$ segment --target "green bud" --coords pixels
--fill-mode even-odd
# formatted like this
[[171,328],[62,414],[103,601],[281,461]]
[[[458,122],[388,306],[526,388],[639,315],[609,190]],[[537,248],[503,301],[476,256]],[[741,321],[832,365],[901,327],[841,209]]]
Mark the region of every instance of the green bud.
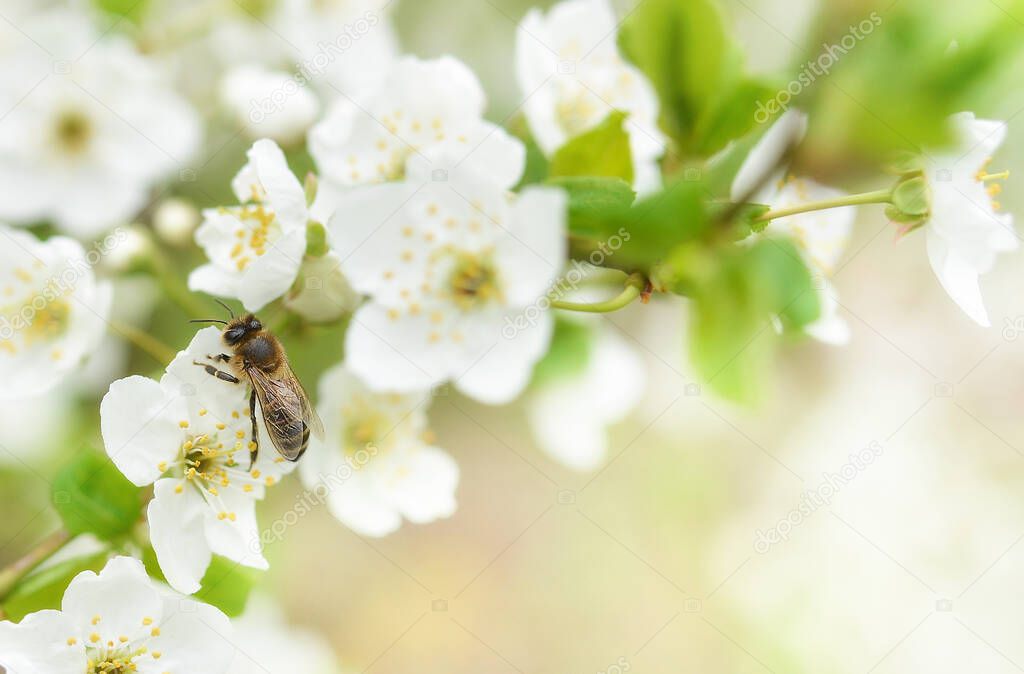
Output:
[[304,182],[304,190],[307,208],[308,207],[312,206],[317,194],[318,188],[318,180],[316,175],[309,171],[306,176]]
[[899,212],[906,215],[922,217],[927,216],[930,211],[930,195],[927,183],[923,176],[918,176],[900,182],[893,193],[892,203]]
[[314,220],[310,220],[307,225],[307,230],[306,234],[307,240],[306,256],[316,258],[322,257],[328,253],[329,249],[327,241],[327,234],[326,229],[322,223]]

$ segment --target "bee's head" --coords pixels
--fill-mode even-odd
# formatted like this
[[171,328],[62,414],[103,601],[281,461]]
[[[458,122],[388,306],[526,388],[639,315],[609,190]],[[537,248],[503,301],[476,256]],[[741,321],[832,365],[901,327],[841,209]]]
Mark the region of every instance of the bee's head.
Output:
[[235,346],[253,334],[257,333],[263,329],[263,324],[252,314],[233,319],[228,323],[223,332],[223,338],[226,344],[230,346]]

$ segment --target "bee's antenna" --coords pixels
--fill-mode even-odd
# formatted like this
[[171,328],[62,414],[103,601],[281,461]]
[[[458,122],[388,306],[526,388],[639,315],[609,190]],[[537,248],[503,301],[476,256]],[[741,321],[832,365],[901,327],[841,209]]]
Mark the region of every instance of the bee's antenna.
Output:
[[228,311],[229,314],[232,319],[236,318],[233,312],[233,311],[227,304],[222,301],[218,299],[215,299],[215,301]]
[[228,325],[228,322],[220,319],[193,319],[188,322],[193,323],[219,323],[224,325]]

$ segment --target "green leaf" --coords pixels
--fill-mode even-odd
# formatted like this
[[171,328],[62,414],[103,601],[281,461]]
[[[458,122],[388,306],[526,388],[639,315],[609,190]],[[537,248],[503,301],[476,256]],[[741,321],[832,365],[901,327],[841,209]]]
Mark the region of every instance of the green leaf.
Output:
[[59,609],[63,595],[70,581],[81,572],[88,570],[99,571],[103,566],[108,556],[106,551],[66,560],[35,572],[22,580],[3,602],[3,609],[7,619],[16,622],[21,620],[27,614],[46,609]]
[[701,181],[680,181],[630,206],[632,192],[622,180],[602,178],[586,179],[561,178],[550,182],[570,190],[570,231],[573,236],[573,256],[586,260],[600,251],[601,265],[629,272],[648,271],[677,245],[703,235],[708,224],[704,206],[705,191]]
[[137,22],[148,8],[149,0],[94,0],[95,6],[99,9],[116,17],[122,17]]
[[570,140],[553,154],[550,164],[550,177],[583,176],[594,176],[619,178],[630,185],[633,181],[634,173],[629,138],[624,128],[626,113],[616,111],[612,113],[598,126]]
[[569,196],[569,230],[575,236],[599,238],[605,235],[608,221],[625,215],[634,201],[636,194],[628,183],[618,178],[599,178],[565,177],[549,180],[547,184],[564,189]]
[[109,459],[89,450],[82,450],[71,463],[65,466],[55,477],[52,487],[53,502],[69,534],[91,533],[102,539],[110,541],[128,533],[140,517],[141,509],[141,491],[125,478]]
[[900,183],[893,193],[892,203],[898,211],[909,216],[923,216],[930,212],[930,194],[927,182],[923,176],[919,176]]
[[719,260],[719,266],[713,275],[693,290],[690,351],[692,360],[699,374],[715,392],[736,402],[753,403],[760,397],[777,338],[771,323],[772,317],[778,317],[788,329],[799,329],[815,320],[821,312],[810,275],[794,246],[789,241],[766,238],[751,246],[737,246]]
[[653,84],[661,102],[661,127],[676,141],[685,154],[710,155],[754,127],[759,102],[771,96],[776,89],[743,74],[741,51],[731,39],[717,3],[713,0],[644,0],[624,21],[619,34],[619,43],[627,58],[639,67]]
[[571,377],[584,371],[591,356],[593,341],[593,330],[579,321],[557,316],[551,344],[547,354],[535,365],[531,386],[541,387],[559,379]]

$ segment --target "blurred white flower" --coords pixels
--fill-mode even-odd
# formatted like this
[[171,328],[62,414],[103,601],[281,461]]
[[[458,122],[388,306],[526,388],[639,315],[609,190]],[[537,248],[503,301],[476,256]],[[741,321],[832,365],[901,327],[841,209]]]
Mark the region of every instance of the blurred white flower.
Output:
[[646,382],[645,366],[642,357],[613,329],[592,325],[578,328],[588,332],[589,346],[586,365],[581,371],[540,383],[529,396],[526,404],[527,416],[533,436],[540,448],[567,467],[579,471],[595,470],[605,460],[608,447],[608,428],[626,418],[642,399]]
[[[5,383],[0,398],[23,398],[42,393],[56,386],[94,350],[103,337],[110,308],[111,290],[109,283],[97,281],[92,266],[102,255],[97,249],[86,252],[80,244],[69,238],[57,236],[41,242],[29,233],[0,224],[0,375]],[[115,248],[117,243],[113,237],[109,237]]]
[[[825,343],[841,346],[849,341],[849,326],[838,313],[839,305],[835,297],[835,291],[827,279],[833,275],[851,235],[857,209],[851,206],[801,213],[771,220],[761,235],[785,236],[795,243],[815,280],[820,310],[819,318],[803,329],[807,334]],[[792,108],[778,119],[753,148],[736,175],[731,188],[731,198],[737,200],[746,197],[762,180],[764,184],[753,196],[751,201],[768,205],[773,210],[786,209],[811,202],[835,199],[845,195],[840,191],[803,178],[785,177],[785,168],[778,165],[789,145],[803,138],[807,125],[807,115]]]
[[243,129],[248,137],[254,139],[266,137],[285,145],[290,145],[301,141],[310,126],[319,114],[319,100],[305,85],[305,80],[293,74],[253,65],[241,65],[230,70],[224,77],[221,93],[222,101]]
[[268,568],[261,551],[254,502],[293,467],[272,451],[262,451],[252,470],[247,470],[252,433],[248,398],[245,387],[216,379],[193,362],[208,362],[207,355],[223,352],[219,329],[211,327],[198,332],[186,350],[179,353],[159,382],[136,375],[114,382],[100,404],[101,430],[107,453],[121,472],[137,486],[154,484],[154,498],[147,507],[151,541],[164,575],[174,589],[187,593],[196,592],[213,553],[247,566],[260,569]]
[[151,187],[180,169],[196,149],[200,135],[199,119],[192,108],[160,80],[158,69],[123,39],[107,33],[100,35],[86,14],[59,8],[20,20],[20,33],[12,33],[15,46],[5,60],[4,74],[0,77],[0,108],[7,110],[0,128],[0,180],[8,193],[19,197],[0,200],[0,217],[22,225],[50,218],[63,232],[82,238],[91,237],[128,219],[145,206]]
[[370,96],[360,106],[347,99],[339,99],[310,133],[310,150],[321,171],[321,183],[328,183],[322,197],[330,195],[330,184],[345,185],[400,180],[404,177],[408,159],[413,156],[422,157],[436,146],[447,145],[458,163],[462,161],[503,188],[512,188],[518,181],[525,166],[525,148],[501,128],[482,119],[486,103],[484,93],[475,75],[461,62],[449,56],[427,62],[408,56],[401,60]]
[[294,47],[301,52],[295,71],[315,85],[326,96],[359,100],[365,93],[377,87],[398,58],[399,49],[390,16],[396,3],[392,0],[279,0],[267,22],[290,47],[289,53],[294,59]]
[[319,411],[325,422],[325,441],[311,440],[311,446],[298,471],[307,489],[327,489],[326,501],[332,515],[361,535],[382,536],[399,529],[403,518],[420,524],[451,516],[456,510],[455,492],[459,478],[458,466],[448,454],[432,445],[425,412],[430,399],[430,391],[415,391],[404,394],[371,392],[343,363],[324,373],[319,385]]
[[[359,187],[346,193],[328,227],[333,247],[343,261],[342,268],[356,290],[372,298],[355,313],[345,339],[349,367],[374,390],[406,392],[425,389],[450,379],[461,392],[485,403],[500,404],[513,400],[528,383],[533,365],[547,349],[552,327],[550,312],[542,312],[532,324],[525,320],[526,311],[547,293],[566,259],[566,196],[560,189],[528,188],[518,195],[507,194],[502,185],[459,159],[460,153],[436,147],[428,156],[416,155],[410,159],[405,182]],[[438,170],[443,172],[444,181],[435,181]]]
[[322,636],[314,632],[288,623],[279,606],[265,596],[252,596],[247,601],[244,615],[233,620],[234,634],[232,641],[237,653],[228,674],[292,674],[297,671],[306,674],[340,674],[341,670],[329,645]]
[[193,290],[239,299],[248,311],[257,311],[289,290],[298,274],[306,247],[306,229],[309,218],[303,186],[291,172],[279,147],[272,140],[262,139],[253,144],[248,153],[248,162],[233,179],[232,186],[241,206],[205,209],[203,222],[194,237],[211,261],[194,270],[189,277],[189,287]]
[[173,197],[160,202],[154,210],[152,221],[154,230],[161,239],[175,246],[183,246],[191,242],[194,231],[199,223],[199,214],[195,206],[187,200]]
[[614,111],[628,112],[625,128],[629,135],[634,168],[634,186],[641,194],[657,190],[662,185],[658,159],[664,154],[667,141],[658,126],[659,104],[654,90],[641,72],[622,58],[616,46],[617,22],[609,0],[566,0],[557,4],[545,14],[534,8],[521,22],[516,39],[516,71],[519,87],[525,99],[523,108],[532,133],[543,151],[550,155],[572,138],[595,127]]
[[230,643],[231,625],[227,617],[217,608],[163,590],[148,578],[141,562],[129,557],[115,557],[109,561],[100,573],[85,571],[75,576],[64,593],[60,610],[45,610],[30,614],[17,624],[6,621],[0,622],[0,663],[12,674],[75,674],[137,671],[141,673],[188,672],[199,674],[219,674],[228,671],[234,652]]
[[353,310],[358,306],[360,297],[352,288],[341,270],[341,259],[332,251],[323,256],[307,259],[301,269],[299,280],[292,289],[284,298],[284,305],[291,311],[312,322],[330,322]]
[[996,181],[1007,174],[989,175],[988,170],[992,157],[1005,138],[1007,126],[1004,122],[978,119],[969,111],[952,116],[951,120],[957,140],[956,146],[943,156],[929,160],[925,173],[932,195],[931,216],[926,225],[927,250],[931,265],[944,289],[969,317],[986,328],[990,323],[979,288],[979,276],[990,271],[994,265],[997,253],[1016,250],[1019,245],[1011,213],[999,213],[999,205],[995,198],[1001,192],[1001,185]]

